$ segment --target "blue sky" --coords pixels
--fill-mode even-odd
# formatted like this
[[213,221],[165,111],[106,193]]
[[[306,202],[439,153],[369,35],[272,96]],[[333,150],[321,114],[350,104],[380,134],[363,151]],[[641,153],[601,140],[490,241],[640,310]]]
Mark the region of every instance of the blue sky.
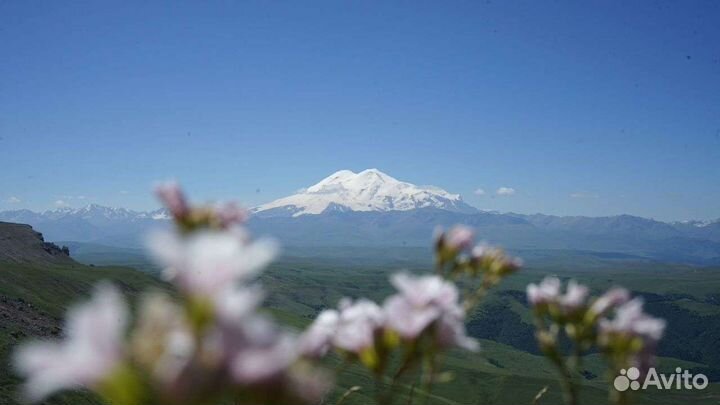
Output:
[[[157,206],[148,191],[155,181],[175,177],[198,199],[238,199],[249,205],[265,202],[312,184],[339,169],[363,170],[374,166],[402,180],[439,186],[462,195],[468,202],[480,208],[531,213],[602,215],[627,213],[667,220],[720,217],[720,2],[497,2],[154,2],[17,2],[0,3],[0,209],[48,209],[60,200],[72,206],[95,203],[141,209]],[[497,196],[500,187],[515,189],[512,195]]]

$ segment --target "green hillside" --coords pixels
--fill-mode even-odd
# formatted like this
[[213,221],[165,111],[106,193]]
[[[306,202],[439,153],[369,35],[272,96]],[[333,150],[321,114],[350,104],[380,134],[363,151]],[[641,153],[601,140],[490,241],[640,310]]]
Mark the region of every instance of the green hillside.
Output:
[[[529,403],[544,386],[549,388],[538,404],[557,404],[562,400],[554,369],[537,351],[524,298],[524,286],[549,274],[578,279],[598,291],[617,284],[625,285],[646,298],[648,310],[669,320],[668,333],[660,349],[660,368],[667,371],[679,366],[707,374],[716,381],[720,311],[716,297],[720,287],[720,271],[716,269],[638,261],[633,258],[606,257],[593,252],[561,251],[528,251],[530,266],[511,278],[488,297],[484,305],[470,317],[468,328],[471,334],[482,339],[481,353],[451,352],[444,361],[453,378],[434,387],[429,403],[463,404],[474,403],[490,404]],[[31,335],[52,337],[60,332],[60,317],[68,304],[86,295],[94,283],[101,279],[111,279],[131,298],[146,288],[164,288],[152,275],[158,272],[138,251],[126,252],[103,246],[71,245],[78,258],[89,263],[117,264],[142,269],[145,273],[126,267],[48,264],[0,263],[0,304],[5,314],[1,321],[0,354],[5,365],[9,347]],[[270,267],[260,280],[268,292],[266,307],[280,320],[299,330],[307,325],[321,309],[335,306],[340,298],[366,296],[380,302],[393,290],[387,280],[391,273],[400,269],[416,272],[427,271],[427,254],[416,249],[398,250],[377,249],[367,252],[352,250],[310,252],[288,249],[287,254]],[[596,353],[583,358],[583,404],[606,403],[606,367]],[[341,374],[337,388],[325,403],[334,404],[349,387],[358,385],[362,388],[347,398],[345,404],[362,404],[374,402],[373,381],[362,369],[350,367]],[[700,393],[684,391],[646,392],[634,402],[641,404],[671,404],[680,402],[717,403],[720,393],[717,383]],[[0,379],[0,403],[12,403],[16,380],[5,372]],[[50,404],[94,403],[94,399],[80,394],[56,396]],[[416,403],[425,395],[420,388],[414,387]],[[409,392],[412,387],[400,383],[401,391]],[[330,359],[329,367],[337,367],[339,361]]]
[[[9,354],[15,345],[31,337],[54,338],[61,335],[62,317],[67,307],[72,303],[83,298],[89,294],[94,284],[102,280],[109,280],[119,287],[130,300],[138,296],[140,292],[149,288],[164,288],[163,284],[156,279],[133,269],[121,267],[93,267],[77,263],[63,264],[26,264],[5,262],[0,262],[0,365],[0,404],[11,404],[16,403],[15,397],[18,381],[11,373]],[[45,402],[49,404],[93,404],[99,402],[88,395],[76,394],[64,394]]]
[[[598,291],[620,283],[646,298],[648,311],[668,319],[668,333],[661,346],[659,365],[660,371],[671,372],[678,366],[707,374],[715,382],[717,347],[720,323],[720,306],[714,298],[720,289],[720,269],[654,263],[632,262],[601,258],[589,260],[587,267],[573,268],[566,266],[562,255],[553,256],[545,251],[537,263],[508,279],[504,285],[488,297],[484,305],[470,317],[468,328],[472,335],[483,338],[481,353],[452,352],[446,360],[447,369],[453,372],[452,381],[434,387],[431,403],[466,404],[487,404],[530,403],[540,389],[550,387],[538,404],[556,404],[562,402],[554,368],[539,354],[534,340],[524,294],[524,287],[548,274],[578,279]],[[397,253],[389,258],[393,265],[384,265],[378,256],[363,260],[355,254],[353,260],[344,260],[337,255],[333,258],[285,257],[271,267],[261,280],[270,293],[267,302],[278,317],[298,327],[308,324],[320,309],[335,306],[340,297],[367,296],[379,302],[393,290],[387,281],[389,274],[400,269],[427,271],[427,261],[411,259]],[[581,403],[592,404],[606,403],[607,398],[607,379],[605,365],[597,354],[590,354],[582,361],[585,377]],[[700,403],[717,403],[720,398],[720,385],[711,382],[711,386],[700,393],[685,391],[646,392],[634,402],[641,404],[673,404],[685,401]],[[348,397],[345,403],[361,404],[373,401],[373,380],[361,370],[350,368],[342,378],[334,395],[339,396],[352,385],[361,385],[362,389]],[[584,253],[576,251],[575,256],[586,257]],[[415,395],[421,396],[416,386]]]

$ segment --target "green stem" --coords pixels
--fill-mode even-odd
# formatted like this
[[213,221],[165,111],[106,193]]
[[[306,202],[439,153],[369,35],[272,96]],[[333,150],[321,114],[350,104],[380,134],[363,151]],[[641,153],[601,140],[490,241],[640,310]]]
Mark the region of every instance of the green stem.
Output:
[[565,403],[568,405],[577,405],[577,388],[573,380],[573,376],[571,372],[561,359],[555,363],[559,370],[561,374],[561,382],[563,390]]
[[382,404],[390,404],[393,398],[397,384],[402,376],[409,370],[410,370],[413,364],[415,359],[414,355],[415,351],[414,349],[409,349],[406,353],[402,364],[394,374],[389,387],[386,394],[383,398]]
[[352,386],[347,390],[345,391],[336,404],[337,405],[341,405],[345,400],[348,397],[353,393],[361,390],[361,386]]
[[383,394],[382,387],[383,381],[382,374],[376,372],[375,377],[375,401],[377,405],[384,405],[385,403],[383,400]]
[[471,313],[479,303],[483,300],[487,293],[489,289],[489,282],[483,278],[483,281],[479,288],[474,291],[465,301],[464,306],[466,313]]
[[424,403],[427,404],[431,395],[434,377],[435,369],[435,357],[432,351],[424,360],[423,386],[423,391],[425,392],[425,396]]

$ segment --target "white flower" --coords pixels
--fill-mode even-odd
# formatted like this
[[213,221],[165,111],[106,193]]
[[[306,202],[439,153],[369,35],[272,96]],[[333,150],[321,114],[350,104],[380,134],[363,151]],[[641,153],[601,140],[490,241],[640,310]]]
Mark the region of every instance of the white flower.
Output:
[[218,318],[219,322],[225,325],[240,325],[246,318],[254,313],[263,299],[264,295],[263,291],[258,287],[239,287],[231,285],[223,289],[213,297],[215,313]]
[[527,286],[527,297],[529,302],[532,306],[549,305],[556,305],[562,315],[570,315],[586,307],[589,290],[586,286],[579,284],[571,279],[568,283],[564,295],[561,290],[561,283],[559,279],[555,277],[546,277],[539,285],[531,284]]
[[474,239],[474,232],[471,228],[461,225],[454,226],[443,235],[443,239],[445,246],[454,251],[460,251],[471,247]]
[[386,317],[386,326],[396,332],[404,339],[414,339],[421,335],[432,322],[438,319],[441,313],[440,309],[432,306],[416,307],[411,304],[406,298],[400,295],[395,295],[388,298],[383,306]]
[[294,363],[299,355],[297,337],[279,329],[277,325],[269,318],[256,312],[263,295],[262,291],[256,287],[236,287],[228,286],[213,299],[216,321],[209,329],[202,343],[207,356],[225,365],[234,382],[244,386],[266,382],[284,375],[290,365]]
[[642,347],[628,359],[629,364],[639,368],[643,376],[655,362],[655,352],[658,342],[662,338],[666,325],[665,320],[653,317],[643,312],[643,302],[641,298],[636,298],[619,306],[615,312],[615,316],[612,320],[601,319],[599,325],[599,338],[601,346],[607,346],[617,339],[621,341],[625,339],[639,338],[642,342]]
[[288,334],[280,333],[273,338],[265,341],[249,342],[251,343],[234,354],[230,363],[230,372],[235,382],[245,385],[267,382],[284,375],[287,370],[296,360],[298,355],[296,338]]
[[529,284],[527,287],[527,297],[530,304],[536,306],[556,301],[560,294],[561,281],[555,277],[545,277],[539,285],[533,284]]
[[473,351],[479,351],[479,343],[474,339],[467,336],[465,326],[465,315],[464,311],[460,306],[452,310],[444,312],[439,321],[438,326],[437,341],[440,347],[458,347]]
[[585,306],[589,291],[589,290],[586,286],[579,284],[573,280],[568,282],[566,293],[558,298],[560,307],[565,314],[569,314],[581,309]]
[[296,337],[279,329],[269,318],[255,313],[251,313],[243,318],[231,323],[220,322],[215,329],[206,340],[206,344],[218,351],[218,358],[223,359],[234,382],[241,385],[248,385],[268,382],[284,375],[288,368],[298,359],[298,342]]
[[397,332],[403,339],[416,339],[433,324],[437,325],[437,335],[438,343],[443,347],[457,346],[473,350],[477,350],[477,341],[466,336],[464,323],[465,319],[465,312],[459,301],[459,294],[455,285],[438,276],[412,276],[405,273],[398,273],[392,277],[391,282],[398,289],[399,293],[387,299],[384,306],[386,327]]
[[303,355],[308,357],[315,358],[324,356],[330,348],[333,337],[336,333],[340,317],[338,311],[334,310],[323,310],[317,317],[310,326],[303,334],[300,339],[300,350]]
[[146,367],[154,378],[166,387],[170,387],[176,384],[179,377],[191,360],[195,349],[195,344],[192,332],[184,316],[183,309],[163,294],[156,293],[146,297],[143,301],[140,309],[138,322],[132,336],[132,352],[134,357],[142,366]]
[[386,317],[386,325],[406,339],[413,339],[418,337],[431,323],[439,318],[444,312],[458,305],[458,292],[454,285],[437,276],[430,276],[414,277],[402,272],[392,276],[391,283],[398,289],[399,293],[388,298],[384,305],[384,309]]
[[643,312],[643,300],[640,298],[636,298],[616,308],[615,316],[612,320],[602,319],[599,324],[601,333],[614,333],[638,336],[649,342],[656,342],[661,339],[665,329],[666,323],[663,319],[653,317]]
[[623,288],[617,287],[609,290],[594,301],[589,310],[595,314],[601,315],[605,313],[609,310],[619,305],[626,303],[630,299],[630,295],[629,291]]
[[380,307],[373,302],[366,299],[360,299],[354,302],[348,299],[343,299],[340,303],[339,319],[337,330],[333,338],[332,342],[335,347],[354,353],[358,353],[374,345],[375,332],[381,328],[384,322],[384,315]]
[[484,265],[490,272],[498,276],[503,276],[516,271],[523,266],[523,260],[519,258],[509,256],[500,248],[487,245],[483,243],[475,246],[471,251],[471,255],[470,256],[474,262]]
[[417,277],[404,273],[397,273],[391,277],[391,283],[409,303],[416,307],[420,307],[432,305],[444,309],[450,308],[457,305],[459,295],[456,287],[451,283],[438,276],[421,276]]
[[127,322],[127,309],[123,298],[115,288],[107,284],[100,284],[95,289],[89,302],[72,308],[68,311],[65,329],[66,338],[58,343],[44,342],[33,342],[20,347],[15,354],[15,364],[18,372],[28,378],[24,390],[28,400],[39,401],[56,391],[69,388],[92,387],[103,381],[114,369],[123,358],[123,339]]
[[166,231],[152,234],[148,241],[148,245],[157,262],[165,267],[163,276],[174,283],[184,292],[199,296],[213,297],[227,286],[252,277],[272,260],[277,250],[275,243],[265,240],[249,242],[244,234],[234,231],[215,231],[203,230],[184,236]]

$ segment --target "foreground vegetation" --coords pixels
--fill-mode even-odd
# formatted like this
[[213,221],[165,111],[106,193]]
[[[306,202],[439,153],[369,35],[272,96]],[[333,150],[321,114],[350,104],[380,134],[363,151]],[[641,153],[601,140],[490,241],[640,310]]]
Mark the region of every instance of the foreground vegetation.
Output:
[[[715,270],[625,262],[622,257],[586,252],[525,252],[539,264],[509,279],[503,288],[492,292],[501,280],[518,269],[518,263],[499,250],[484,247],[463,253],[471,244],[470,231],[459,227],[436,240],[434,276],[415,276],[429,271],[423,256],[397,249],[374,255],[334,251],[335,257],[321,261],[307,255],[281,260],[260,278],[268,293],[265,307],[255,309],[259,298],[257,284],[243,285],[272,255],[273,245],[252,243],[227,225],[242,219],[235,207],[225,211],[202,208],[197,211],[175,207],[180,235],[165,234],[154,246],[159,259],[171,270],[163,272],[177,287],[179,294],[163,292],[168,286],[147,275],[127,269],[68,264],[47,266],[4,264],[1,288],[4,333],[0,352],[7,363],[9,348],[26,337],[61,338],[60,313],[70,300],[86,295],[99,279],[115,280],[115,287],[95,287],[91,305],[72,307],[67,344],[54,346],[45,343],[26,346],[14,360],[31,379],[24,392],[40,400],[59,388],[86,386],[116,404],[204,402],[223,392],[256,403],[292,401],[316,403],[322,394],[324,401],[352,403],[411,401],[414,397],[441,403],[578,402],[605,403],[613,369],[636,364],[647,339],[643,334],[604,335],[603,326],[596,332],[596,321],[607,309],[627,302],[630,293],[614,294],[619,303],[605,306],[590,298],[620,282],[646,298],[651,314],[668,319],[673,332],[660,346],[660,371],[682,367],[714,377],[718,321],[717,280]],[[630,392],[619,401],[641,399],[643,403],[673,403],[680,400],[715,401],[719,392],[714,384],[702,392],[645,392],[641,398]],[[160,291],[136,307],[139,318],[125,348],[124,313],[119,292],[133,299],[146,287]],[[133,251],[99,255],[90,247],[83,252],[85,258],[127,261],[151,274],[157,271]],[[563,296],[560,279],[550,278],[526,291],[533,306],[528,307],[524,288],[549,273],[560,277],[588,280],[590,289],[571,283]],[[289,352],[286,348],[291,336],[267,323],[267,313],[288,326],[306,331]],[[329,394],[323,394],[326,381],[312,379],[321,365],[337,372],[337,383]],[[82,394],[53,396],[52,403],[94,402],[99,398]],[[15,395],[17,379],[5,376],[0,394],[9,400]],[[651,344],[661,335],[666,322],[647,315],[641,315],[658,331]],[[465,336],[465,327],[473,338],[482,338],[483,352],[473,354],[475,340]],[[196,342],[178,352],[174,342],[179,337]],[[249,266],[236,261],[238,252],[255,259]],[[573,342],[580,357],[563,358]],[[87,357],[77,340],[98,353]],[[568,265],[585,256],[585,269]],[[252,337],[247,346],[235,347],[235,341]],[[622,353],[607,345],[608,339],[621,345]],[[242,363],[255,355],[266,359],[261,362]],[[378,302],[391,295],[382,308],[362,296]],[[414,306],[425,294],[430,294],[423,306]],[[457,290],[466,291],[463,302],[458,301]],[[566,375],[558,384],[556,367]],[[605,359],[609,353],[614,362],[609,370]],[[213,229],[194,238],[197,229]],[[94,363],[97,356],[106,356],[103,363]],[[225,366],[224,349],[232,362]],[[327,310],[340,301],[339,311]],[[398,276],[398,266],[408,269]],[[391,311],[400,308],[399,319]],[[328,353],[320,363],[313,362]]]
[[[141,292],[154,289],[163,290],[167,289],[167,285],[154,277],[127,267],[113,266],[91,266],[74,263],[64,265],[52,264],[20,264],[0,261],[0,404],[12,404],[18,402],[18,388],[20,380],[12,373],[10,355],[12,350],[18,343],[31,337],[56,338],[62,335],[62,317],[68,307],[78,300],[88,297],[95,284],[103,280],[109,280],[116,284],[134,303]],[[76,394],[70,393],[59,395],[47,400],[47,404],[93,404],[101,402],[90,393]]]

